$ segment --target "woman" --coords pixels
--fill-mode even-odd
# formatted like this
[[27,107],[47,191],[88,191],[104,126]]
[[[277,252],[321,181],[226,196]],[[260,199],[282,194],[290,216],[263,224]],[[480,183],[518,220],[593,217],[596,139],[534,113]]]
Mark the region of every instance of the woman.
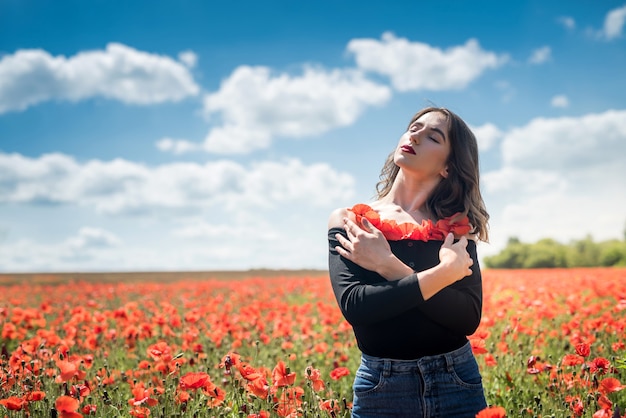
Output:
[[429,107],[416,114],[385,164],[377,188],[377,200],[370,205],[360,204],[348,209],[336,209],[329,218],[329,270],[336,299],[345,318],[352,325],[362,357],[354,382],[353,417],[473,417],[486,406],[480,374],[467,337],[475,331],[480,322],[482,305],[482,281],[476,253],[476,240],[487,240],[487,214],[479,188],[479,169],[476,139],[462,119],[448,109]]

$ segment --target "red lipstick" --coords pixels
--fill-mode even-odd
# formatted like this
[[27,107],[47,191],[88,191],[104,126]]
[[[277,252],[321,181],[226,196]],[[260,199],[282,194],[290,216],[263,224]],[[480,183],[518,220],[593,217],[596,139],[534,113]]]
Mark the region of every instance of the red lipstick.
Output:
[[404,152],[415,155],[416,153],[414,149],[409,145],[404,145],[400,147],[401,151]]

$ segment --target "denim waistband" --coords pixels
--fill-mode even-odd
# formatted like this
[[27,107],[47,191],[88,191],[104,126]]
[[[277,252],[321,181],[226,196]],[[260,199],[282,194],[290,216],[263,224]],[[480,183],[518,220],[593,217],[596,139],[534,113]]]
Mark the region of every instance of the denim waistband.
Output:
[[371,369],[381,370],[387,375],[394,373],[414,373],[418,371],[422,373],[451,368],[455,363],[458,364],[473,358],[473,354],[470,343],[468,342],[459,348],[450,352],[431,356],[426,356],[413,360],[402,360],[376,357],[363,354],[361,356],[361,362]]

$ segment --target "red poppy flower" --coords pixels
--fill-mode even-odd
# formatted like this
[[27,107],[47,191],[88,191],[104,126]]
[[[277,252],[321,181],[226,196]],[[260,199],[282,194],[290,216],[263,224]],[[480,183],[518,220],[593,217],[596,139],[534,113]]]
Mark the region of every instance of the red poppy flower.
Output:
[[579,355],[570,354],[566,354],[563,358],[561,362],[562,366],[570,366],[579,365],[584,363],[584,358]]
[[208,405],[212,408],[216,407],[222,404],[225,400],[226,396],[226,392],[222,389],[214,385],[210,390],[204,390],[204,393],[209,395],[210,399],[207,401],[207,405]]
[[577,354],[581,356],[586,357],[590,355],[590,344],[586,343],[580,343],[576,345],[575,349]]
[[87,372],[79,370],[79,363],[71,361],[57,360],[56,364],[60,371],[60,373],[56,378],[57,383],[67,382],[75,378],[79,380],[85,379],[86,373]]
[[13,396],[9,396],[11,397],[4,399],[0,399],[0,405],[2,405],[9,410],[13,410],[17,411],[22,410],[23,407],[27,405],[27,401],[21,398]]
[[248,418],[270,418],[270,416],[269,412],[263,411],[259,411],[261,412],[250,414],[246,417]]
[[134,398],[128,401],[129,405],[133,406],[137,406],[141,405],[145,403],[149,406],[153,406],[158,404],[158,400],[150,397],[154,394],[154,388],[145,389],[141,382],[133,387],[132,392]]
[[134,406],[129,413],[130,413],[131,416],[138,418],[148,418],[150,415],[150,409],[146,407],[140,406]]
[[[320,409],[329,413],[332,411],[335,412],[339,412],[340,410],[340,405],[338,401],[334,399],[331,399],[327,400],[320,400],[319,405]],[[331,414],[331,416],[335,416],[337,414]]]
[[317,392],[322,390],[325,388],[325,384],[321,377],[321,373],[319,369],[315,369],[310,366],[307,366],[305,374],[305,378],[311,382],[313,390]]
[[263,376],[263,374],[248,364],[246,363],[240,363],[238,369],[240,373],[246,380],[251,381],[258,379],[258,378]]
[[497,406],[491,406],[480,411],[476,416],[476,418],[505,418],[506,416],[506,411],[503,407]]
[[619,380],[615,378],[610,377],[603,379],[600,383],[600,391],[605,394],[606,394],[619,391],[623,389],[625,387],[621,385],[621,384]]
[[336,368],[330,372],[330,377],[334,380],[338,380],[343,377],[349,375],[350,373],[349,369],[345,367],[338,367]]
[[475,355],[484,354],[488,353],[488,352],[485,347],[486,343],[484,339],[476,337],[472,337],[469,339],[471,345],[472,351]]
[[613,414],[612,415],[611,409],[613,405],[611,401],[604,395],[601,395],[598,399],[598,404],[601,409],[593,414],[593,418],[612,418]]
[[618,351],[623,350],[626,348],[626,344],[624,342],[620,341],[616,342],[611,345],[612,350],[617,352]]
[[609,360],[605,358],[601,357],[596,357],[593,361],[589,363],[590,371],[593,373],[606,374],[609,370],[611,365]]
[[580,417],[583,415],[584,411],[584,405],[582,401],[579,397],[566,396],[566,397],[565,401],[570,403],[570,407],[575,417]]
[[350,209],[355,215],[357,224],[362,223],[362,218],[366,218],[372,225],[381,231],[388,240],[393,241],[405,239],[420,240],[424,241],[433,240],[443,240],[447,234],[451,232],[458,236],[465,235],[471,230],[468,217],[458,213],[446,218],[440,220],[434,223],[430,220],[425,220],[420,224],[413,223],[409,222],[405,223],[399,223],[394,220],[381,219],[379,214],[368,205],[364,204],[357,204]]
[[46,395],[45,392],[41,391],[33,391],[28,394],[26,398],[27,398],[27,401],[31,402],[35,401],[39,401],[44,399]]
[[264,376],[261,376],[256,379],[249,382],[247,386],[247,390],[252,394],[257,397],[262,399],[266,399],[269,393],[269,386]]
[[176,395],[175,399],[177,403],[184,403],[188,402],[191,397],[191,395],[186,391],[178,391]]
[[613,405],[611,401],[604,395],[601,395],[598,399],[598,404],[601,408],[606,409],[610,409]]
[[160,341],[148,347],[147,354],[154,360],[168,361],[172,359],[171,350],[168,344],[164,341]]
[[484,358],[485,364],[486,366],[493,367],[497,366],[497,364],[498,364],[496,359],[492,354],[488,353],[487,353]]
[[75,412],[79,409],[80,404],[79,400],[68,396],[61,396],[55,400],[55,408],[59,414],[59,418],[82,418],[82,414]]
[[84,405],[81,410],[83,414],[87,415],[91,415],[96,414],[97,410],[97,406],[93,404],[86,404],[88,405]]
[[181,377],[180,381],[180,385],[181,389],[194,389],[192,390],[198,389],[204,386],[210,379],[209,374],[202,372],[190,372]]
[[272,375],[273,385],[277,387],[281,387],[293,385],[296,377],[296,373],[290,371],[285,365],[283,361],[279,361],[276,366],[273,370]]
[[80,384],[76,385],[72,385],[71,390],[70,388],[70,393],[73,397],[77,397],[81,399],[82,400],[83,399],[91,393],[91,391],[88,385],[83,384]]

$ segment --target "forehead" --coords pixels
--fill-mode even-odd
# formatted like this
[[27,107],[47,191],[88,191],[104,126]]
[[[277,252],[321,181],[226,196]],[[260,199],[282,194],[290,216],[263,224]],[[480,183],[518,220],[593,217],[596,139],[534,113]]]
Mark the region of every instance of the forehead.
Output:
[[422,115],[413,121],[411,124],[413,124],[417,122],[426,124],[433,127],[437,127],[447,132],[448,130],[448,120],[447,115],[441,112],[436,111],[432,111]]

